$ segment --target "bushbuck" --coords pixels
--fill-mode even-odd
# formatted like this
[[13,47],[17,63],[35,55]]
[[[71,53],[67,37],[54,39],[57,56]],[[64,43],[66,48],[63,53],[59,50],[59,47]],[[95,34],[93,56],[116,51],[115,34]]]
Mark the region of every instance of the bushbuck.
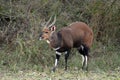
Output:
[[45,25],[44,23],[44,28],[43,28],[39,39],[42,40],[46,40],[47,42],[50,46],[51,47],[56,51],[56,55],[55,64],[52,70],[53,71],[55,72],[56,68],[58,64],[59,59],[62,52],[63,53],[64,51],[65,59],[65,70],[67,70],[67,62],[71,48],[77,48],[77,49],[81,55],[82,57],[82,69],[87,70],[87,64],[89,55],[89,51],[93,41],[93,32],[90,27],[86,24],[82,22],[74,22],[71,24],[67,26],[62,28],[58,31],[56,33],[56,26],[54,25],[56,21],[56,17],[55,15],[53,22],[49,25],[48,24],[50,23],[51,19],[51,16],[47,23]]

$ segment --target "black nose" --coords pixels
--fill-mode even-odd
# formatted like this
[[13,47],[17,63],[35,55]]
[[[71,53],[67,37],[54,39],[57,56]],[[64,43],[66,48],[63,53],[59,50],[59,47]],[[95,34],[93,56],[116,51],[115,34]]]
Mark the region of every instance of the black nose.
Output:
[[40,33],[39,37],[42,37],[42,34],[44,33]]
[[42,40],[42,35],[44,34],[40,33],[39,38],[39,40]]

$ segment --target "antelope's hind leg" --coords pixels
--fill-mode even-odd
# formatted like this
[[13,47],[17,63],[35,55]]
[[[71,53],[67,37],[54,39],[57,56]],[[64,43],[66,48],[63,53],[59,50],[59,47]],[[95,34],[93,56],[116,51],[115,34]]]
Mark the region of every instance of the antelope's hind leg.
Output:
[[89,50],[86,46],[82,45],[78,48],[78,50],[82,57],[82,70],[88,70],[88,59],[89,55],[88,57],[89,54]]
[[84,55],[80,55],[82,56],[82,70],[88,70],[88,56]]

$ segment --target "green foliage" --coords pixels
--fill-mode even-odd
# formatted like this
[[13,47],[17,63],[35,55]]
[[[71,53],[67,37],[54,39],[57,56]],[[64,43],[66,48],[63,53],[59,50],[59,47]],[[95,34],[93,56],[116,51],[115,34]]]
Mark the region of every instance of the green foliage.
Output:
[[[50,16],[55,15],[56,13],[57,17],[57,22],[56,20],[57,30],[75,21],[82,21],[86,23],[93,29],[94,33],[94,43],[91,50],[91,56],[92,56],[90,60],[89,65],[90,70],[114,70],[119,69],[120,64],[120,55],[119,51],[120,47],[118,44],[120,44],[120,4],[119,6],[120,1],[118,0],[112,0],[108,1],[102,0],[85,0],[83,1],[77,0],[28,0],[0,0],[0,68],[6,70],[6,69],[14,71],[23,70],[34,70],[43,71],[48,68],[50,69],[53,65],[55,56],[55,52],[51,50],[46,42],[42,41],[38,41],[40,31],[41,31],[42,27],[39,25],[43,22],[48,20]],[[69,59],[69,65],[68,67],[73,70],[75,69],[76,70],[81,69],[81,57],[76,50],[73,49]],[[64,57],[61,57],[59,65],[60,68],[64,67]]]

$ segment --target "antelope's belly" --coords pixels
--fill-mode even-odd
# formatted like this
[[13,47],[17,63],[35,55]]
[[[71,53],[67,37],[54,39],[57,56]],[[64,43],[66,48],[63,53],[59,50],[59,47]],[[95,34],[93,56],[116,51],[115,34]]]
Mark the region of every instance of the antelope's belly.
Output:
[[64,52],[68,50],[68,48],[67,48],[62,47],[56,50],[58,52]]

